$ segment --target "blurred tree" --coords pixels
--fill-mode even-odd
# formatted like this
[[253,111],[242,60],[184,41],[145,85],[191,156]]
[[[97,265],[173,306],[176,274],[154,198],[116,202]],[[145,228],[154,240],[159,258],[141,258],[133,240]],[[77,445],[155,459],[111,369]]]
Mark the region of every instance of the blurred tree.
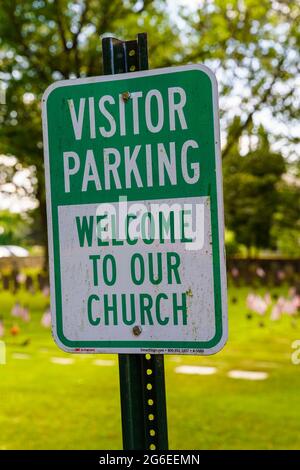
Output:
[[31,202],[31,206],[36,205],[35,192],[37,181],[35,174],[37,168],[33,165],[29,166],[23,165],[18,161],[16,157],[0,155],[0,193],[2,197],[10,196],[16,204],[22,201],[24,206],[24,199]]
[[224,172],[224,198],[226,221],[228,228],[234,231],[237,242],[245,245],[250,253],[251,247],[264,248],[273,248],[271,233],[275,213],[280,201],[278,185],[285,170],[285,162],[283,156],[271,150],[266,131],[260,126],[259,137],[255,150],[251,150],[244,157],[240,156],[237,142],[232,148],[223,164]]
[[13,213],[8,210],[2,210],[0,213],[0,245],[24,245],[24,240],[26,236],[29,231],[29,226],[28,215],[24,213],[22,214],[17,213]]
[[155,0],[81,0],[72,2],[68,0],[0,0],[0,79],[6,83],[6,105],[0,105],[0,153],[15,155],[22,165],[35,166],[38,183],[36,187],[36,196],[40,203],[40,219],[44,228],[43,243],[46,243],[46,220],[40,99],[47,86],[55,80],[102,74],[101,40],[99,35],[106,33],[126,39],[133,39],[138,32],[147,31],[149,39],[151,63],[152,67],[171,65],[175,55],[181,52],[181,46],[178,29],[170,26],[168,15],[164,8],[165,1]]
[[[42,147],[40,101],[41,95],[48,85],[55,80],[101,74],[101,47],[100,34],[107,33],[126,39],[134,38],[137,32],[148,31],[150,66],[155,67],[190,62],[204,62],[215,70],[219,77],[223,129],[226,129],[224,157],[232,159],[234,150],[238,151],[236,144],[244,133],[258,134],[259,124],[262,115],[273,123],[269,128],[269,143],[293,152],[300,137],[293,131],[299,105],[299,96],[295,89],[295,78],[300,68],[299,53],[300,32],[298,27],[300,6],[298,2],[279,0],[203,0],[199,2],[200,8],[192,13],[183,6],[177,28],[172,22],[167,0],[0,0],[0,79],[7,84],[6,105],[0,105],[0,152],[16,156],[22,165],[35,166],[37,179],[36,195],[40,203],[41,224],[45,231],[44,242],[46,237],[44,181]],[[268,239],[259,241],[260,245],[269,243]],[[268,158],[262,158],[265,163],[271,165]],[[233,214],[229,213],[226,220],[231,220]],[[256,176],[253,184],[260,181]],[[281,125],[274,126],[274,120]]]
[[276,241],[277,248],[284,254],[293,257],[300,257],[300,191],[300,165],[291,164],[291,169],[289,173],[279,184],[279,204],[274,217],[274,224],[272,228],[272,233],[273,237]]

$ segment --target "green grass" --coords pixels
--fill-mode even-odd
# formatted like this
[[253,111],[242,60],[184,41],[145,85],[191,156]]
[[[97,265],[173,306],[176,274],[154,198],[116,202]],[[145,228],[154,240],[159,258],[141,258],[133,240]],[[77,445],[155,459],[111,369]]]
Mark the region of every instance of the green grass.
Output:
[[[245,297],[249,290],[245,288],[236,289],[230,288],[229,293],[229,340],[223,351],[216,355],[207,357],[175,356],[166,357],[166,370],[169,440],[171,449],[300,449],[299,425],[300,421],[300,367],[291,364],[292,342],[300,337],[300,321],[293,324],[287,316],[276,322],[265,320],[265,327],[258,327],[260,318],[246,319]],[[121,449],[121,432],[117,356],[69,355],[59,350],[53,341],[49,330],[42,328],[40,320],[46,301],[42,295],[18,294],[19,300],[30,305],[32,320],[28,325],[18,321],[21,331],[15,338],[8,333],[13,323],[9,313],[15,299],[3,290],[0,294],[0,314],[5,317],[6,333],[4,339],[7,345],[7,365],[0,365],[1,384],[0,389],[0,449]],[[174,370],[180,365],[195,365],[216,366],[218,371],[214,376],[178,375]],[[269,372],[269,377],[264,382],[232,379],[226,374],[233,369]],[[53,357],[71,357],[75,363],[68,365],[51,363]],[[97,359],[115,359],[115,366],[97,366],[93,363]],[[15,353],[30,355],[27,359],[17,359]],[[271,292],[286,293],[283,289]],[[232,302],[233,297],[237,297],[237,303]],[[23,345],[28,338],[31,343]]]

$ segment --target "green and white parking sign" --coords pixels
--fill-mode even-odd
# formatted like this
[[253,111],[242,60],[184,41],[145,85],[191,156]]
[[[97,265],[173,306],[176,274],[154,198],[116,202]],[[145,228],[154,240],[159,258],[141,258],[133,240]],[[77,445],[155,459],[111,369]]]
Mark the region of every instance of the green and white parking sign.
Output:
[[218,105],[216,79],[210,70],[200,64],[141,72],[56,82],[47,89],[43,97],[43,121],[49,245],[52,323],[55,340],[62,349],[71,352],[98,352],[186,354],[211,354],[221,349],[227,339],[227,318],[223,212]]

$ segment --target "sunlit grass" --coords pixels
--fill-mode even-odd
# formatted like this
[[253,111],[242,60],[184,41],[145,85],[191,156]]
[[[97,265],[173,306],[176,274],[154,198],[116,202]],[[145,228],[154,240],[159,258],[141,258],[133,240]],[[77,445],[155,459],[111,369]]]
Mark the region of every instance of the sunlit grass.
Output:
[[[292,342],[300,337],[300,323],[285,315],[278,323],[256,316],[246,319],[245,298],[250,289],[244,288],[230,288],[229,293],[229,341],[223,351],[216,355],[207,357],[175,356],[166,356],[166,373],[170,449],[293,448],[300,448],[299,428],[300,416],[299,392],[300,388],[300,367],[291,364]],[[27,325],[9,315],[16,298],[3,290],[0,294],[1,314],[4,318],[6,333],[4,339],[7,346],[7,365],[0,365],[1,388],[0,429],[0,449],[118,449],[122,447],[120,416],[117,356],[109,355],[69,355],[59,350],[52,340],[50,331],[42,327],[40,323],[42,313],[47,306],[47,299],[41,294],[34,295],[23,292],[17,295],[19,301],[30,306],[31,320]],[[226,375],[231,369],[268,372],[268,378],[263,381],[238,380],[230,378]],[[181,365],[213,366],[217,368],[216,374],[208,376],[177,374],[175,368]],[[71,357],[75,361],[70,364],[52,363],[53,358]],[[19,335],[12,336],[9,329],[17,322],[21,330]],[[97,359],[114,360],[114,365],[94,365]],[[272,289],[272,293],[286,294],[287,289]]]

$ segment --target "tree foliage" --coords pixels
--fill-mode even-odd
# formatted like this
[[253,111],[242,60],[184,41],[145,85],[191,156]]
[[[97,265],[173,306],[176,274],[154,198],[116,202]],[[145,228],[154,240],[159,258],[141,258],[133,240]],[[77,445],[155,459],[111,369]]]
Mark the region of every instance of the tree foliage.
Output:
[[226,223],[229,229],[233,230],[236,236],[236,242],[244,244],[249,250],[251,247],[266,248],[272,248],[272,242],[271,231],[274,220],[274,216],[280,201],[278,189],[277,187],[285,170],[285,163],[281,154],[277,154],[271,151],[267,135],[264,129],[260,128],[259,140],[256,149],[241,157],[235,146],[224,162],[224,197],[225,205]]

